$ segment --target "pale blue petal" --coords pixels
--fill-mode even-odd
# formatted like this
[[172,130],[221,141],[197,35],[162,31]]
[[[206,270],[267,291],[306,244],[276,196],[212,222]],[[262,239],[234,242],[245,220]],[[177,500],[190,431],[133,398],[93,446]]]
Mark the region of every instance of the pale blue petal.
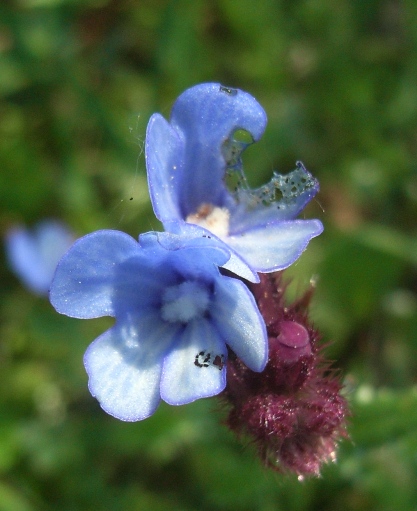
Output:
[[152,250],[141,250],[133,257],[120,264],[115,272],[112,301],[113,305],[114,315],[117,317],[128,315],[133,311],[143,310],[160,305],[161,294],[166,287],[178,284],[182,281],[180,273],[176,271],[171,261],[171,253],[159,246]]
[[[183,147],[174,144],[175,136],[159,121],[149,130],[152,137],[146,147],[148,162],[148,172],[153,203],[157,202],[158,214],[163,207],[164,221],[168,212],[172,215],[171,220],[176,220],[178,209],[184,219],[190,214],[196,212],[202,204],[207,203],[222,206],[230,203],[230,195],[223,181],[227,163],[223,151],[224,142],[237,130],[245,130],[251,134],[253,141],[257,141],[261,137],[266,125],[266,114],[258,102],[249,94],[237,89],[228,89],[216,83],[206,83],[192,87],[179,96],[173,107],[170,123]],[[165,196],[164,187],[176,196],[170,199],[167,207],[162,206],[157,195]],[[154,163],[155,158],[151,153],[157,150],[162,152],[163,156],[158,162]],[[179,178],[172,170],[175,165],[181,173]],[[168,149],[164,149],[165,138],[168,134]],[[153,176],[156,171],[162,172],[160,179]],[[152,133],[154,129],[158,129],[158,135]],[[173,179],[174,185],[170,186]],[[161,170],[163,164],[165,169]]]
[[229,259],[229,255],[224,257],[225,252],[215,247],[187,248],[173,252],[171,255],[170,261],[173,267],[185,280],[197,280],[208,283],[219,276],[219,263],[224,263]]
[[319,235],[323,229],[321,222],[317,220],[292,220],[294,221],[281,222],[242,233],[240,235],[230,236],[225,240],[252,268],[258,272],[270,272],[285,269],[297,259],[305,249],[309,241],[314,237]]
[[177,336],[174,348],[165,359],[161,384],[161,398],[171,405],[179,405],[186,404],[201,398],[208,397],[218,394],[226,387],[226,370],[224,366],[227,353],[226,347],[218,332],[208,320],[201,318],[192,321],[185,326],[183,332]]
[[[51,302],[57,311],[68,316],[86,319],[108,315],[115,316],[117,308],[122,308],[124,304],[128,305],[134,295],[141,297],[135,284],[141,276],[148,279],[147,284],[157,284],[160,279],[155,279],[155,273],[144,272],[142,262],[147,259],[141,252],[138,242],[128,235],[118,231],[103,230],[92,233],[78,240],[64,256],[58,265],[51,288],[50,295]],[[124,299],[123,293],[127,294]]]
[[257,271],[248,265],[248,262],[243,259],[240,255],[229,247],[231,255],[230,258],[222,267],[230,271],[236,275],[253,283],[258,283],[260,280]]
[[243,258],[238,255],[229,245],[206,229],[197,225],[192,224],[175,222],[169,225],[169,230],[173,232],[180,233],[181,237],[190,238],[190,246],[198,245],[205,246],[209,241],[222,249],[225,254],[228,253],[227,257],[222,261],[219,259],[216,260],[216,264],[251,282],[259,282],[259,277],[255,270],[252,269]]
[[21,227],[12,228],[6,235],[6,253],[10,267],[29,289],[39,294],[47,294],[49,290],[56,267],[60,259],[69,248],[74,240],[72,235],[65,226],[54,220],[46,220],[37,224],[33,230],[26,229]]
[[179,190],[183,161],[183,152],[184,144],[180,137],[180,133],[174,130],[168,122],[159,114],[154,114],[149,121],[146,134],[145,152],[149,190],[152,203],[155,214],[160,221],[165,222],[182,218],[183,215],[180,209],[179,200]]
[[204,229],[194,225],[181,222],[170,223],[170,232],[152,232],[141,235],[139,239],[142,246],[148,247],[157,244],[161,247],[170,252],[170,261],[174,266],[176,261],[188,261],[189,266],[195,266],[198,273],[204,272],[206,269],[210,272],[215,266],[221,266],[230,258],[230,250],[223,242]]
[[224,340],[235,353],[248,367],[254,371],[260,372],[264,369],[268,359],[268,341],[265,323],[259,311],[253,296],[248,289],[242,282],[232,278],[224,277],[215,282],[215,297],[214,302],[210,309],[212,320]]
[[156,243],[170,252],[169,259],[169,264],[176,273],[187,279],[199,279],[206,282],[218,277],[219,273],[218,267],[224,266],[231,256],[230,248],[222,241],[213,235],[208,231],[195,225],[182,223],[171,223],[170,226],[173,231],[181,234],[174,234],[171,232],[157,233],[151,232],[140,236],[140,243],[147,248],[154,245]]
[[161,321],[159,313],[155,312],[144,317],[138,317],[135,322],[119,322],[90,345],[85,354],[84,359],[86,370],[89,376],[89,389],[92,395],[96,397],[104,410],[111,415],[121,420],[128,421],[137,421],[147,418],[155,412],[160,400],[160,392],[159,388],[163,362],[163,358],[171,345],[177,329],[171,324]]

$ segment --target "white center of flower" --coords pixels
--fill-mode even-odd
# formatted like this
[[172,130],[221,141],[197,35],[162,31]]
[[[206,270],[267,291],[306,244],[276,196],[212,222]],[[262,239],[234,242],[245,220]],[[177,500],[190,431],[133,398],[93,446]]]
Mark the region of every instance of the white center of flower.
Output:
[[197,317],[202,316],[206,311],[209,305],[210,299],[208,288],[196,282],[187,281],[177,285],[168,287],[163,294],[161,312],[162,317],[165,321],[186,323]]
[[220,238],[223,238],[227,236],[229,231],[229,225],[230,213],[227,208],[216,207],[210,204],[206,203],[200,206],[196,213],[191,214],[186,217],[186,222],[198,225],[208,230]]

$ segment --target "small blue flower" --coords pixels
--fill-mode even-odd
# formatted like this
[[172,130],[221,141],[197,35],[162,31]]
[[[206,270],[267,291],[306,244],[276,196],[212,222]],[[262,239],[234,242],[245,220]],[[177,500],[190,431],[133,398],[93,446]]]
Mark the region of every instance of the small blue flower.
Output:
[[41,295],[47,295],[57,265],[63,254],[67,251],[74,241],[73,235],[70,232],[64,225],[54,220],[44,220],[36,225],[32,231],[22,227],[13,227],[7,233],[5,238],[7,259],[10,267],[13,271],[31,291]]
[[267,339],[265,325],[251,293],[240,280],[220,275],[218,267],[225,264],[229,256],[228,251],[204,237],[195,238],[165,233],[149,233],[141,235],[138,242],[126,234],[118,231],[104,230],[87,235],[76,242],[60,261],[51,287],[50,300],[57,311],[68,316],[84,319],[108,316],[116,317],[115,325],[94,341],[86,351],[84,361],[89,378],[89,388],[106,412],[122,420],[131,421],[141,420],[154,413],[161,399],[172,405],[180,405],[217,394],[224,389],[226,381],[227,344],[244,362],[250,369],[259,372],[264,369],[267,359]]
[[215,83],[207,83],[190,88],[180,95],[173,107],[169,123],[159,114],[154,114],[148,124],[145,150],[150,194],[155,213],[167,231],[198,236],[203,231],[225,242],[232,254],[224,267],[253,282],[259,282],[257,272],[270,272],[286,268],[298,258],[312,237],[322,233],[322,223],[317,220],[293,220],[318,191],[318,183],[299,161],[297,169],[284,176],[275,173],[270,183],[256,190],[249,189],[242,169],[241,154],[246,147],[260,138],[264,131],[267,120],[264,110],[252,96],[240,90],[227,88]]

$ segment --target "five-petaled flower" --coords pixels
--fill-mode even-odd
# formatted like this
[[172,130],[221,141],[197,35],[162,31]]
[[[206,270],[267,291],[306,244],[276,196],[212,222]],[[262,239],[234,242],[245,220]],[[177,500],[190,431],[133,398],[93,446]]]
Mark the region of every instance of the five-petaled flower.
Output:
[[[312,237],[322,233],[322,223],[317,220],[293,220],[318,191],[318,183],[299,161],[297,169],[285,176],[275,174],[270,183],[256,190],[252,190],[248,187],[243,173],[240,155],[249,144],[258,140],[263,133],[267,121],[265,111],[252,96],[240,90],[227,88],[215,83],[206,83],[190,88],[180,95],[173,108],[169,123],[159,114],[154,114],[148,124],[145,150],[150,194],[155,213],[167,231],[198,236],[203,232],[220,240],[229,248],[231,257],[223,266],[236,274],[253,282],[259,282],[257,272],[270,272],[286,268],[298,258]],[[227,179],[234,180],[233,190],[229,190]]]
[[6,253],[9,265],[13,271],[32,292],[42,295],[47,295],[58,262],[74,241],[74,237],[66,226],[55,220],[46,220],[39,222],[31,231],[19,225],[12,228],[7,232],[5,240],[6,244]]
[[218,242],[202,236],[196,237],[153,232],[141,235],[138,242],[128,235],[118,231],[105,230],[92,233],[75,242],[59,263],[51,288],[50,299],[57,311],[72,317],[87,319],[103,316],[116,317],[115,325],[94,341],[87,350],[84,360],[89,379],[89,390],[99,401],[104,410],[121,420],[132,421],[144,419],[154,413],[161,399],[173,405],[185,404],[200,398],[216,395],[224,389],[226,381],[227,344],[251,370],[261,372],[267,363],[267,340],[265,324],[252,295],[241,281],[220,274],[218,267],[226,263],[230,255]]

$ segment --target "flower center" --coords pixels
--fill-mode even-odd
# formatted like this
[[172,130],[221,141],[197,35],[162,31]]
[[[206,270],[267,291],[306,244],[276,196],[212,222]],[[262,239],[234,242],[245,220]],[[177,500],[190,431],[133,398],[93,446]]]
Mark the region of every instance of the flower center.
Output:
[[202,316],[207,310],[210,301],[209,292],[206,287],[196,282],[187,281],[177,285],[168,287],[163,294],[161,312],[162,317],[165,321],[186,323],[195,318]]
[[196,212],[187,216],[186,222],[198,225],[208,230],[220,238],[223,238],[227,236],[229,231],[229,223],[230,213],[227,208],[216,207],[211,204],[203,203]]

